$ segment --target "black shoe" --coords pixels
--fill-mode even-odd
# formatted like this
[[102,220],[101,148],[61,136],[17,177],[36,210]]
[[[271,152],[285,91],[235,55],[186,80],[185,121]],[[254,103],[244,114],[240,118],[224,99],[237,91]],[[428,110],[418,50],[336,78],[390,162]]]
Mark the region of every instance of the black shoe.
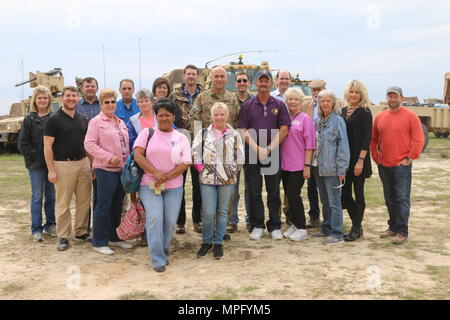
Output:
[[154,268],[153,267],[154,271],[155,271],[159,273],[166,271],[166,270],[165,266],[160,267]]
[[305,227],[306,229],[317,228],[321,227],[321,223],[320,218],[318,219],[310,219],[308,223]]
[[214,257],[215,259],[219,259],[223,257],[223,248],[221,244],[214,244],[213,253],[214,253]]
[[204,243],[202,243],[201,247],[197,253],[197,257],[199,258],[205,256],[212,247],[212,244]]
[[231,236],[227,233],[225,233],[223,237],[224,242],[225,241],[227,241],[231,240]]
[[238,229],[237,224],[230,224],[232,223],[228,224],[227,228],[227,232],[230,233],[234,233],[238,231]]
[[82,241],[91,242],[92,240],[92,238],[90,234],[86,233],[87,234],[84,234],[80,236],[76,236],[73,238],[77,241]]
[[64,238],[61,238],[59,241],[59,242],[57,246],[57,250],[60,251],[64,251],[68,249],[70,245],[68,239]]
[[353,241],[361,237],[363,233],[361,225],[360,227],[353,227],[348,235],[344,236],[344,240],[347,241]]

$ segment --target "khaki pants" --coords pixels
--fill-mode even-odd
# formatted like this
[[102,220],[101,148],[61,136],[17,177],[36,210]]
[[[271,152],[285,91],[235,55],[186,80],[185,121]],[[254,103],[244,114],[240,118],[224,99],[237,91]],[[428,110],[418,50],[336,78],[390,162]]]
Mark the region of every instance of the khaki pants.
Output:
[[57,181],[55,185],[56,197],[56,214],[57,234],[58,238],[70,238],[72,229],[72,219],[70,209],[70,205],[74,192],[76,199],[75,226],[75,236],[79,236],[88,233],[89,212],[91,196],[92,180],[89,160],[86,156],[84,159],[77,161],[55,161],[54,163],[57,176]]

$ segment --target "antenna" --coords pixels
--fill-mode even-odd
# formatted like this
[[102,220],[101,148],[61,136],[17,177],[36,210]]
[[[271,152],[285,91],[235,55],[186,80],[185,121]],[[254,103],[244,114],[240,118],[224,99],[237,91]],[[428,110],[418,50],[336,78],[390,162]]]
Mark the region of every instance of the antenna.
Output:
[[208,68],[208,64],[212,62],[229,56],[237,54],[248,53],[252,53],[257,52],[261,53],[266,52],[277,52],[277,50],[275,49],[271,50],[258,50],[244,51],[240,51],[232,53],[219,57],[207,62],[205,65],[205,68]]
[[138,46],[139,62],[139,87],[140,91],[142,89],[141,82],[141,53],[140,40],[141,40],[139,37],[138,42]]
[[[24,67],[23,58],[21,61],[22,80],[22,81],[26,81],[24,79]],[[22,87],[22,100],[23,100],[25,96],[25,91],[24,93],[25,87]]]

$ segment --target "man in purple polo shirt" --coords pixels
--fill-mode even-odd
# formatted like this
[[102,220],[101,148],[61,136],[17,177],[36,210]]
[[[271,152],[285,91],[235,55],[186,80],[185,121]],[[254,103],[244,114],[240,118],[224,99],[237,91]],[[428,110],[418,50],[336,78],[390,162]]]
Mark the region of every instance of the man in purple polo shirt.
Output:
[[263,236],[265,227],[264,216],[264,207],[262,199],[262,176],[264,175],[266,190],[268,194],[267,204],[269,209],[269,219],[267,223],[267,228],[273,239],[279,240],[283,237],[280,231],[281,225],[279,214],[280,204],[280,182],[281,178],[279,146],[287,136],[291,121],[285,102],[270,96],[270,89],[272,85],[272,74],[266,70],[261,70],[256,73],[255,84],[258,92],[257,96],[244,103],[240,111],[239,120],[239,125],[246,143],[246,162],[244,169],[246,184],[249,188],[250,200],[250,222],[253,229],[250,238],[257,241]]

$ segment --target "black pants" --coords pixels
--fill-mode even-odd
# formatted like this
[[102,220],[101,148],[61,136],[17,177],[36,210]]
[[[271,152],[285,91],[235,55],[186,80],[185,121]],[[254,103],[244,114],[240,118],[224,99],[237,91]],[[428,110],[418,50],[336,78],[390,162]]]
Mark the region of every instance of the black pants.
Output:
[[[191,166],[190,168],[192,183],[192,200],[193,204],[192,213],[192,221],[197,224],[201,222],[201,204],[202,202],[200,189],[199,174],[195,168]],[[185,225],[186,221],[185,200],[185,185],[187,174],[186,170],[183,175],[183,196],[180,211],[177,222],[178,225]]]
[[[244,167],[245,176],[248,181],[249,192],[250,202],[249,215],[250,223],[253,228],[260,228],[265,229],[264,216],[264,205],[262,199],[262,182],[263,176],[261,173],[261,166],[258,164],[245,164]],[[269,219],[267,222],[267,228],[269,232],[276,230],[280,230],[281,224],[279,213],[281,204],[280,195],[280,189],[281,171],[278,169],[277,173],[273,175],[264,175],[267,194],[267,205],[269,209]]]
[[305,223],[306,223],[304,207],[301,196],[300,196],[303,185],[304,184],[303,171],[297,171],[293,172],[287,171],[282,171],[281,177],[285,193],[288,200],[288,215],[291,221],[297,229],[305,229]]
[[[342,201],[343,209],[347,209],[349,215],[352,221],[352,227],[360,227],[363,219],[366,204],[365,203],[364,188],[365,180],[366,178],[362,175],[356,177],[353,172],[349,171],[346,176],[346,180],[342,192]],[[352,186],[354,190],[355,198],[353,198]]]
[[318,189],[316,181],[316,179],[313,175],[314,170],[310,170],[311,172],[311,176],[308,180],[307,187],[308,201],[309,199],[310,209],[308,213],[308,214],[311,220],[316,220],[320,218],[319,200],[318,193]]

